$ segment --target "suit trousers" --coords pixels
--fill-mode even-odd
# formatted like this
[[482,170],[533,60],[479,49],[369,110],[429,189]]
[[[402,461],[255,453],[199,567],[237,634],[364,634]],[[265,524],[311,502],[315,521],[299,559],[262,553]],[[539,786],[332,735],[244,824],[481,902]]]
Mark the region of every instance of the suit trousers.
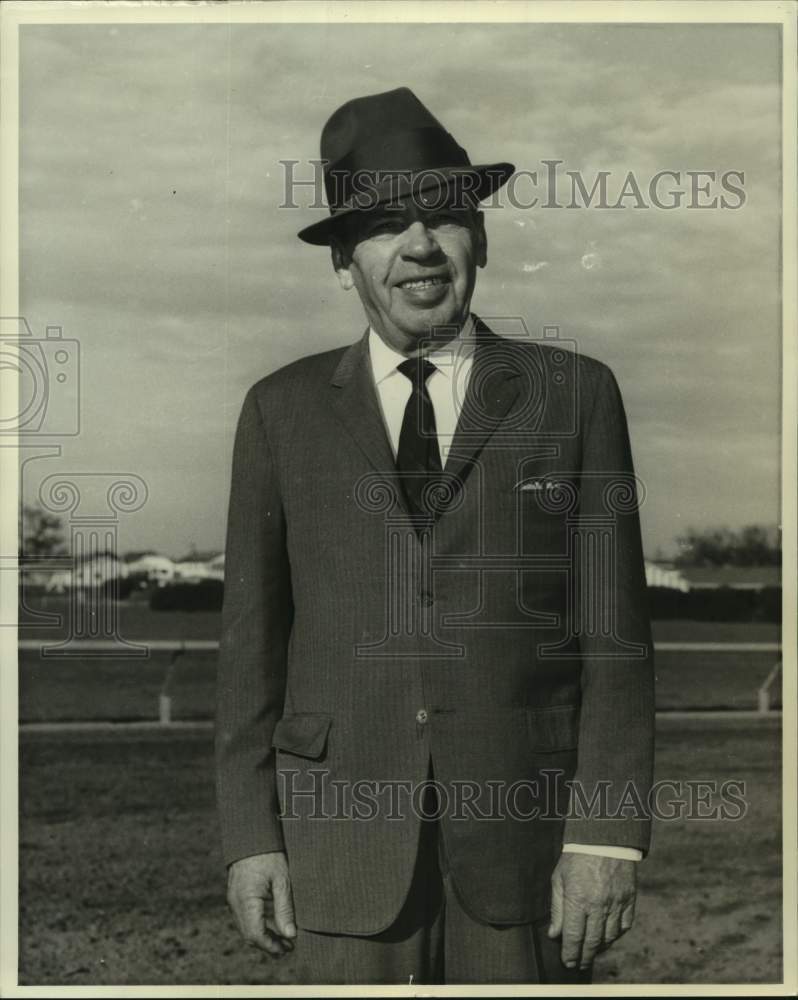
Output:
[[[560,959],[561,940],[547,937],[548,919],[531,924],[493,925],[478,921],[462,907],[448,868],[437,819],[422,819],[417,858],[408,895],[397,918],[387,930],[371,936],[340,935],[299,929],[295,947],[297,984],[377,984],[381,985],[488,984],[590,984],[591,972],[565,968]],[[427,817],[437,814],[435,801],[425,803],[423,811]]]

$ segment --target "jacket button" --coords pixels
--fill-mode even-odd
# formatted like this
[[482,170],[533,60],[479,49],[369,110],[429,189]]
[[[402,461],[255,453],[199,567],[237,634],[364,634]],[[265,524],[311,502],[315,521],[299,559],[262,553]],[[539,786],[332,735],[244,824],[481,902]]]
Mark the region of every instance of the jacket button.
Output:
[[428,712],[424,709],[420,709],[416,715],[416,722],[421,725],[427,724],[428,719]]
[[421,592],[420,598],[422,606],[427,607],[431,607],[434,603],[434,599],[432,594],[427,591]]

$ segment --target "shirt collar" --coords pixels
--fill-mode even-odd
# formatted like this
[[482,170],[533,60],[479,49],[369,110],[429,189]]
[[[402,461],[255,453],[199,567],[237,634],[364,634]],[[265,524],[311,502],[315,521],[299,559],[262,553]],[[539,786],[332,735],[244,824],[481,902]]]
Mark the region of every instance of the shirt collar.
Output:
[[[474,342],[475,317],[470,314],[455,340],[425,355],[434,365],[438,359],[441,363],[437,366],[442,373],[451,379],[454,369],[452,362],[453,352],[456,352],[459,364],[473,352]],[[370,325],[368,342],[371,363],[375,384],[379,384],[396,370],[399,364],[406,360],[405,356],[388,345]]]

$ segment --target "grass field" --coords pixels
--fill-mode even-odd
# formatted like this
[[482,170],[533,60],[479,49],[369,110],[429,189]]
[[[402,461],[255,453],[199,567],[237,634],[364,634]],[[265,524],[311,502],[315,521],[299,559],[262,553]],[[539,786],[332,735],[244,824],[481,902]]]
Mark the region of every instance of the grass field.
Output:
[[[21,742],[20,980],[21,984],[256,984],[292,982],[291,958],[275,965],[240,943],[224,904],[224,882],[213,803],[210,731],[142,734],[24,733]],[[780,977],[780,730],[776,719],[743,723],[720,719],[709,722],[659,721],[657,777],[683,781],[745,779],[748,811],[739,821],[682,820],[656,823],[652,854],[640,867],[641,886],[636,927],[597,962],[596,982],[683,983],[776,982]]]
[[[112,719],[119,721],[157,718],[159,694],[163,687],[170,658],[169,653],[154,653],[146,660],[70,660],[42,659],[36,651],[20,653],[20,720],[25,721]],[[756,692],[778,657],[775,653],[681,653],[664,651],[657,654],[657,705],[660,710],[687,709],[755,709]],[[142,602],[119,605],[121,635],[130,640],[159,639],[218,639],[220,615],[212,613],[154,613]],[[174,719],[209,719],[213,713],[215,654],[187,654],[178,660],[171,674],[168,690],[173,700]],[[779,626],[764,624],[722,624],[686,621],[654,622],[655,641],[771,642],[779,640]],[[62,629],[23,628],[21,636],[51,642],[63,635]],[[65,603],[51,600],[49,610],[64,612]]]

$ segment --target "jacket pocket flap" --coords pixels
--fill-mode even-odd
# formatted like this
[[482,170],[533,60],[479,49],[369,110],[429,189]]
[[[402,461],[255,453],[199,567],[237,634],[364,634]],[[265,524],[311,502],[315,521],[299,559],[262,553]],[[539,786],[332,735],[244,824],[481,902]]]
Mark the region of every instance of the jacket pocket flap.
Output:
[[578,745],[579,719],[579,705],[563,705],[542,709],[527,709],[527,727],[531,749],[538,751],[574,750]]
[[332,720],[330,715],[313,713],[298,713],[283,716],[277,723],[273,732],[272,745],[281,750],[305,757],[318,758],[323,754]]

